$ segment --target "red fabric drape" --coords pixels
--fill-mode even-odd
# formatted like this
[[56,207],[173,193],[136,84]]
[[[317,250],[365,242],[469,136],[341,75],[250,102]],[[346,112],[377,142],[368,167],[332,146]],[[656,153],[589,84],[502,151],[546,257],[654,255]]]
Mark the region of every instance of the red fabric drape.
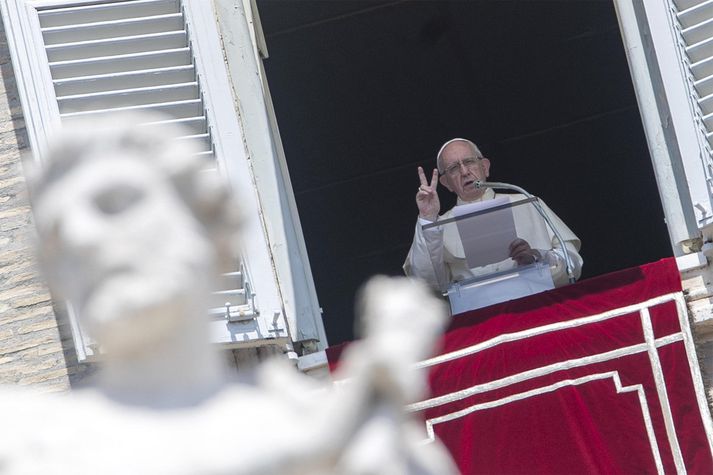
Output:
[[[423,416],[427,428],[446,445],[464,474],[489,473],[638,473],[675,472],[680,468],[692,473],[713,473],[713,460],[704,422],[709,416],[695,368],[697,364],[682,297],[680,278],[673,258],[603,276],[555,290],[455,316],[442,341],[439,357],[427,363],[432,394],[428,400],[418,402],[410,408]],[[329,364],[336,364],[342,347],[328,349]]]

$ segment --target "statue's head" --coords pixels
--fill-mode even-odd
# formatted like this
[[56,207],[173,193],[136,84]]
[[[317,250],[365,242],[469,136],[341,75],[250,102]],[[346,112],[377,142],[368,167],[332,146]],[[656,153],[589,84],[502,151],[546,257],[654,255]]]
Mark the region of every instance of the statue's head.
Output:
[[70,300],[89,334],[109,352],[123,353],[137,351],[176,331],[186,331],[203,320],[195,312],[201,312],[202,299],[216,271],[215,262],[236,262],[229,257],[234,247],[238,221],[233,200],[215,172],[205,172],[211,165],[186,141],[175,138],[191,134],[167,125],[137,125],[157,121],[157,117],[133,116],[112,117],[104,121],[83,122],[64,129],[50,145],[46,160],[30,182],[36,222],[40,237],[40,253],[50,285],[56,295]]

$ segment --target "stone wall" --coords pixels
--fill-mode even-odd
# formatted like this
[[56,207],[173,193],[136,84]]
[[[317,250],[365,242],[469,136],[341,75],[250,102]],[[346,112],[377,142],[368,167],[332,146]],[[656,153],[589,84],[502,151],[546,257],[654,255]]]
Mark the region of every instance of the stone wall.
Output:
[[67,319],[56,318],[49,293],[38,271],[34,254],[35,231],[21,166],[21,155],[28,147],[21,107],[4,29],[0,21],[0,71],[2,75],[0,82],[0,384],[30,385],[48,391],[57,391],[69,388],[71,381],[80,379],[87,367],[77,363],[68,325],[57,324]]
[[713,268],[710,264],[702,269],[695,269],[682,274],[683,287],[686,298],[698,358],[700,364],[702,377],[709,405],[713,410]]

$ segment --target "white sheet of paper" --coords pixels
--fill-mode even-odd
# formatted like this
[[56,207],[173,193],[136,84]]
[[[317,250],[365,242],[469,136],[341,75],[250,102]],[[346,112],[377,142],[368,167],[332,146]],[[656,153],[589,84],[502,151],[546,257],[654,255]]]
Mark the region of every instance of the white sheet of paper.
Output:
[[[509,258],[509,244],[517,238],[512,208],[509,207],[494,211],[463,219],[456,222],[459,233],[463,246],[465,256],[469,268],[474,268],[498,262]],[[470,213],[489,209],[510,203],[509,197],[499,197],[494,199],[457,206],[453,210],[453,215],[457,218]]]

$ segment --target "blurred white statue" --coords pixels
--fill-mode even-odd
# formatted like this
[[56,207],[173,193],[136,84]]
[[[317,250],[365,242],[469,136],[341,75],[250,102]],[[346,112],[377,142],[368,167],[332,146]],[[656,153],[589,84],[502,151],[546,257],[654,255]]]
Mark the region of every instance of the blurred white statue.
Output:
[[54,296],[71,300],[85,328],[101,346],[103,363],[94,387],[59,396],[33,395],[10,389],[0,391],[0,473],[58,473],[405,474],[450,474],[457,470],[439,443],[420,445],[422,427],[401,409],[425,394],[424,376],[409,368],[414,362],[427,358],[445,321],[443,305],[414,281],[377,278],[368,283],[361,300],[361,322],[365,338],[347,350],[338,376],[349,381],[336,391],[297,373],[284,359],[263,364],[251,384],[230,382],[208,339],[205,297],[219,271],[217,264],[233,262],[239,219],[236,204],[225,186],[209,173],[199,173],[206,163],[181,142],[172,139],[181,133],[152,126],[136,126],[154,119],[133,116],[65,130],[51,148],[50,159],[30,182],[36,220],[41,240],[40,252]]

